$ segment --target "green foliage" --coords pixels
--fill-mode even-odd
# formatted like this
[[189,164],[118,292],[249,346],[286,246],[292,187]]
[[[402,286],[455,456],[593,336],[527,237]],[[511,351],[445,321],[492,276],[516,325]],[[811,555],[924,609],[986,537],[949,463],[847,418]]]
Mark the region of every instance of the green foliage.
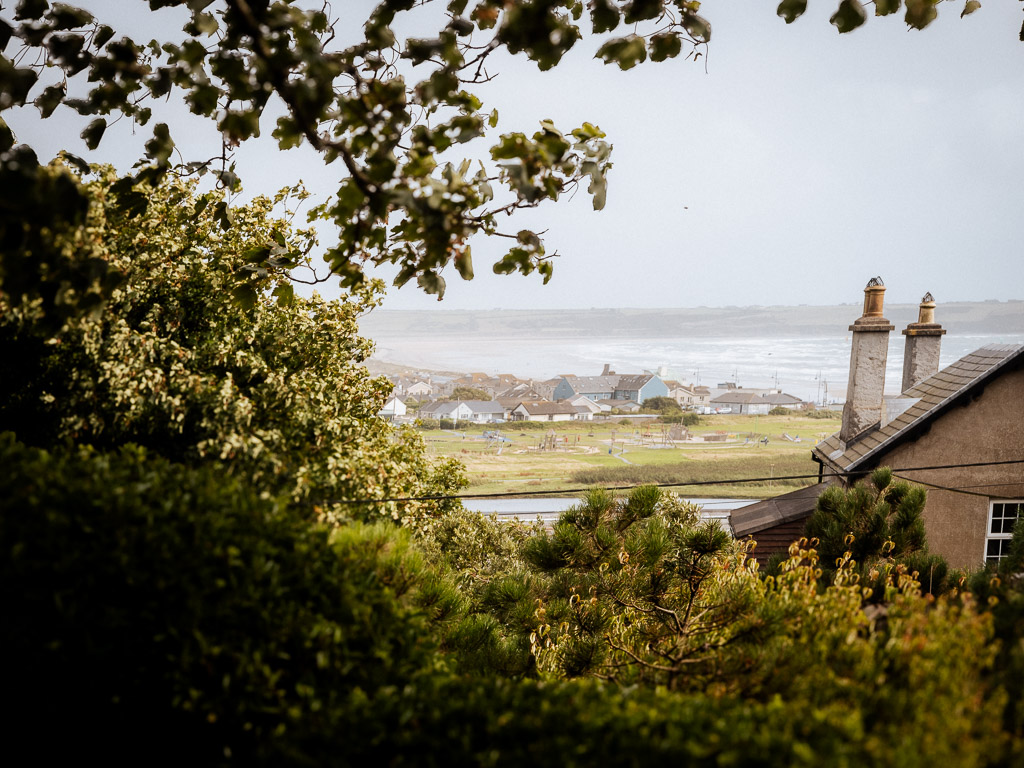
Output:
[[466,400],[489,401],[492,399],[490,393],[483,389],[466,386],[456,387],[449,396],[442,399],[446,401]]
[[681,423],[686,426],[698,426],[701,422],[700,416],[697,414],[692,412],[688,412],[683,415]]
[[807,523],[805,534],[816,542],[816,548],[824,565],[824,579],[831,579],[832,564],[852,559],[858,568],[864,583],[873,587],[875,600],[881,597],[891,571],[916,573],[925,591],[931,594],[940,594],[951,587],[950,572],[947,564],[940,556],[928,554],[922,513],[925,506],[926,494],[923,488],[894,480],[891,469],[883,467],[874,471],[868,480],[848,490],[835,486],[826,489],[818,499],[815,510]]
[[[170,180],[147,191],[146,212],[126,220],[119,212],[126,190],[108,170],[84,187],[92,201],[80,226],[52,235],[40,255],[76,259],[81,243],[88,259],[102,261],[106,271],[119,277],[100,312],[70,317],[56,332],[41,302],[23,294],[20,301],[0,297],[0,354],[17,364],[0,368],[0,426],[37,445],[50,446],[72,439],[107,449],[134,442],[178,462],[223,464],[231,474],[333,516],[400,515],[396,505],[335,505],[336,500],[416,495],[436,491],[418,439],[411,430],[394,430],[375,417],[389,390],[387,380],[370,378],[361,364],[372,347],[357,335],[357,317],[376,301],[371,290],[338,302],[281,295],[290,285],[282,269],[266,270],[252,262],[254,252],[281,250],[280,259],[297,259],[314,237],[310,231],[293,231],[287,220],[275,216],[274,202],[261,197],[242,207],[221,209],[218,195],[196,195],[192,184]],[[252,292],[244,307],[235,300],[240,284]],[[224,231],[219,216],[230,215],[234,225]],[[55,179],[68,172],[52,169]]]
[[[324,257],[343,285],[352,289],[368,281],[362,264],[396,264],[398,285],[414,280],[426,293],[444,295],[443,267],[451,264],[464,280],[474,274],[470,242],[474,236],[505,235],[515,243],[494,265],[495,272],[539,273],[545,282],[552,276],[552,262],[537,231],[500,231],[504,215],[563,197],[585,184],[596,209],[604,208],[611,147],[601,130],[588,123],[566,133],[544,119],[538,132],[494,134],[499,117],[466,88],[489,80],[495,51],[525,56],[543,70],[551,69],[583,38],[580,21],[592,28],[597,58],[626,70],[647,60],[700,59],[711,38],[711,25],[691,0],[537,0],[519,3],[480,0],[467,12],[467,3],[382,2],[364,19],[332,18],[330,6],[302,6],[289,0],[162,0],[149,2],[157,37],[148,41],[123,35],[118,18],[100,18],[64,3],[22,0],[13,14],[0,19],[0,112],[34,103],[43,118],[74,113],[84,118],[80,136],[91,151],[110,139],[108,127],[125,116],[136,127],[155,123],[142,160],[124,180],[120,206],[129,219],[148,205],[142,185],[154,185],[169,172],[212,176],[220,189],[236,191],[241,181],[226,149],[258,136],[268,103],[285,106],[272,134],[282,151],[308,144],[328,163],[342,160],[336,193],[311,211],[311,218],[329,222],[340,236]],[[61,202],[46,199],[47,179],[30,147],[17,147],[7,125],[0,123],[0,182],[14,225],[0,239],[14,238],[15,248],[1,248],[0,277],[8,294],[44,297],[52,307],[70,307],[52,295],[55,273],[26,261],[21,235],[49,222],[73,223],[85,205],[72,186],[61,189]],[[212,122],[226,143],[219,158],[180,161],[167,123],[152,120],[173,91],[198,119]],[[864,24],[867,12],[858,0],[843,0],[831,20],[842,33]],[[937,0],[906,0],[906,24],[921,29],[935,19]],[[490,163],[477,166],[457,156],[483,157],[468,145],[490,138]],[[783,0],[777,12],[789,23],[804,12],[807,3]],[[184,35],[170,33],[163,8],[185,13]],[[394,30],[425,25],[424,34],[400,40]],[[884,16],[900,4],[879,1],[875,13]],[[250,301],[251,292],[239,287],[239,301]],[[962,15],[975,11],[979,3],[969,0]],[[272,266],[265,254],[254,265]],[[614,35],[622,22],[626,34]]]
[[[377,696],[404,686],[432,664],[436,647],[433,632],[455,618],[459,596],[410,546],[409,537],[389,525],[330,527],[312,524],[279,499],[256,493],[214,468],[188,469],[130,447],[106,455],[87,449],[52,454],[18,445],[9,434],[0,439],[0,576],[5,614],[0,626],[6,696],[19,704],[8,721],[14,752],[19,741],[45,760],[56,753],[103,754],[117,762],[159,746],[159,762],[217,763],[229,756],[240,761],[297,762],[319,753],[346,725]],[[62,738],[53,739],[52,724],[61,722]]]
[[778,406],[773,408],[769,411],[769,415],[778,416],[784,416],[791,415],[792,412],[788,409],[782,406]]
[[678,414],[682,411],[681,407],[674,399],[667,397],[653,397],[645,400],[643,404],[642,411],[647,412],[660,413],[666,415]]

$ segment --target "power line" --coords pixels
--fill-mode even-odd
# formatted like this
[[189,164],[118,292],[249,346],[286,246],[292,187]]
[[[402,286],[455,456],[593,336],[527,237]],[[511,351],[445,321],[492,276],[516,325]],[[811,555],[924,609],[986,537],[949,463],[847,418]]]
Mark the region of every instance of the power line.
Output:
[[[350,505],[350,504],[370,504],[406,502],[524,497],[562,495],[584,493],[598,488],[611,491],[632,490],[641,486],[653,486],[661,488],[725,485],[807,479],[848,478],[870,474],[874,469],[861,469],[846,472],[733,479],[655,483],[639,483],[616,486],[591,486],[551,491],[516,491],[482,494],[443,494],[365,499],[333,500],[327,503]],[[1024,458],[997,461],[962,463],[901,468],[892,470],[893,474],[910,472],[1024,464]],[[927,485],[924,481],[911,478],[902,478],[909,481]]]

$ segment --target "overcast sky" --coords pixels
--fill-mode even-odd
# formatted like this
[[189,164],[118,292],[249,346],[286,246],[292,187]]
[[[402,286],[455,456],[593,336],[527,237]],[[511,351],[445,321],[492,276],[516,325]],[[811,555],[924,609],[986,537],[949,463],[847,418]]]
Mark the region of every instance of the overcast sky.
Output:
[[[542,287],[538,277],[496,276],[489,271],[505,242],[474,242],[475,280],[466,284],[451,269],[447,296],[441,304],[412,287],[390,291],[384,308],[400,309],[652,307],[859,303],[868,277],[881,274],[888,288],[887,301],[915,302],[928,290],[940,301],[1024,298],[1022,197],[1017,190],[1024,175],[1024,44],[1019,41],[1021,4],[990,0],[970,18],[958,18],[963,1],[940,3],[940,18],[923,32],[907,30],[900,17],[872,18],[859,30],[841,37],[827,21],[839,1],[811,2],[808,14],[789,26],[775,16],[775,1],[731,2],[708,0],[701,8],[714,27],[707,60],[644,64],[624,74],[593,59],[594,41],[583,40],[557,69],[543,74],[527,61],[498,61],[499,78],[476,92],[500,112],[499,131],[533,131],[544,117],[569,130],[586,119],[602,127],[615,147],[606,209],[595,214],[587,195],[529,212],[512,226],[546,229],[547,250],[560,252],[552,282]],[[322,169],[309,151],[280,153],[265,146],[245,148],[239,155],[247,191],[270,191],[301,176],[319,197],[336,189],[338,166]],[[62,146],[82,152],[79,121],[34,123],[27,112],[8,118],[17,133],[46,156]],[[129,125],[120,125],[95,156],[129,167],[149,130],[132,139]],[[96,0],[87,4],[105,19],[113,12],[130,23],[124,0]],[[335,2],[335,12],[353,19],[352,6],[366,3]],[[191,137],[177,132],[174,137],[188,153]]]

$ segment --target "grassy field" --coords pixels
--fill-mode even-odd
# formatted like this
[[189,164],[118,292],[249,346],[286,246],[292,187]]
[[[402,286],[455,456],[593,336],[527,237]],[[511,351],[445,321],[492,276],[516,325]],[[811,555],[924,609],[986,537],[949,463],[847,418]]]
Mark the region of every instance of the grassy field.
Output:
[[[816,475],[818,467],[809,456],[815,443],[838,429],[839,419],[814,419],[799,415],[775,416],[714,415],[701,417],[701,424],[688,429],[692,440],[670,441],[669,426],[658,423],[634,424],[571,422],[549,424],[540,429],[527,429],[515,424],[500,425],[500,435],[512,442],[502,442],[482,436],[494,426],[470,426],[465,430],[424,432],[430,454],[437,456],[452,456],[465,463],[471,484],[468,493],[547,492],[554,494],[587,487],[629,485],[646,482],[679,483],[678,492],[699,496],[765,498],[810,484],[813,480],[778,480],[774,478],[796,475]],[[748,478],[766,478],[754,483],[725,482]],[[699,440],[709,435],[715,442]],[[715,481],[714,485],[694,484]]]

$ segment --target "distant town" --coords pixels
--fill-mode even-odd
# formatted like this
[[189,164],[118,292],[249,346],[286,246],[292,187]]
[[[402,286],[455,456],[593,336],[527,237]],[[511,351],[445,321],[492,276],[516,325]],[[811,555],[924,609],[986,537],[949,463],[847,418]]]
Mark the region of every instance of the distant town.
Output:
[[659,414],[641,414],[646,402],[664,406],[664,398],[673,401],[680,410],[702,414],[723,413],[766,415],[775,409],[796,410],[814,408],[813,404],[775,388],[744,388],[733,382],[723,382],[712,388],[663,378],[663,371],[619,374],[606,365],[600,375],[566,375],[541,381],[520,378],[512,374],[489,375],[482,373],[471,373],[456,377],[429,375],[391,375],[394,389],[379,416],[400,423],[408,423],[417,418],[446,419],[454,422],[493,423],[512,421],[538,421],[555,422],[629,416],[654,418]]

